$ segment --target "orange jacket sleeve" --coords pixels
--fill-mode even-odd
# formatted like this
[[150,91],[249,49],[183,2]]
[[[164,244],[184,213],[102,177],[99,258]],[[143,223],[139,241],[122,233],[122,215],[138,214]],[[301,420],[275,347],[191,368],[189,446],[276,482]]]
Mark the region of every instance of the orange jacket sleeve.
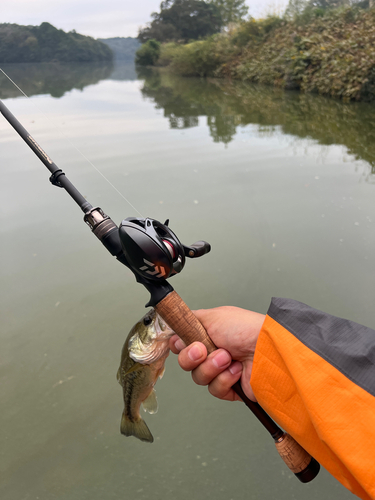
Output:
[[362,499],[375,499],[375,331],[359,324],[323,313],[299,302],[287,299],[273,298],[257,343],[251,380],[252,387],[260,405],[343,485]]

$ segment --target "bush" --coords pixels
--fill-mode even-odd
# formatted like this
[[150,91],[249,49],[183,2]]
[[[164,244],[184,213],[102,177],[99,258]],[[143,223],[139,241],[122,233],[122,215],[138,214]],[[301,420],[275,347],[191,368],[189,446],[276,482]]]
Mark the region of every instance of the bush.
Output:
[[252,18],[248,21],[243,23],[237,28],[233,34],[232,39],[232,43],[241,47],[245,46],[250,42],[258,42],[262,40],[271,32],[283,24],[283,21],[280,17],[271,15],[264,19],[258,20]]
[[160,52],[160,43],[152,38],[145,43],[137,50],[136,54],[135,63],[139,65],[146,66],[150,66],[155,65],[159,58]]
[[172,71],[184,76],[215,76],[217,71],[221,68],[225,66],[226,63],[232,59],[234,52],[233,46],[230,42],[228,35],[224,34],[215,35],[205,40],[190,43],[180,47],[174,54],[171,65]]
[[373,76],[375,69],[374,56],[375,36],[374,25],[375,11],[367,11],[356,8],[345,7],[345,8],[326,10],[324,17],[314,14],[308,23],[302,23],[300,18],[288,22],[273,31],[271,36],[260,38],[261,30],[255,21],[252,30],[254,41],[247,44],[238,58],[230,67],[230,72],[221,75],[250,81],[280,86],[289,89],[294,89],[328,95],[346,100],[370,99],[374,89]]
[[160,55],[158,60],[157,62],[157,66],[165,67],[166,66],[170,65],[179,52],[179,51],[183,50],[183,46],[179,44],[174,42],[169,42],[171,43],[165,43],[161,45]]
[[347,100],[375,99],[375,32],[374,27],[375,9],[365,10],[354,7],[343,7],[336,9],[326,9],[323,17],[320,9],[304,10],[305,21],[311,13],[310,22],[301,22],[302,18],[291,20],[283,19],[273,16],[259,21],[252,19],[234,28],[231,32],[214,35],[207,39],[186,44],[169,43],[162,46],[158,65],[170,66],[173,72],[186,76],[203,76],[226,77],[273,85],[288,89],[297,89],[307,92],[314,92]]
[[230,42],[228,35],[223,34],[214,35],[205,40],[192,42],[185,45],[173,44],[167,44],[162,47],[160,61],[164,66],[169,63],[172,71],[183,76],[199,76],[203,77],[210,76],[214,76],[216,71],[228,61],[233,56],[234,50],[233,46]]

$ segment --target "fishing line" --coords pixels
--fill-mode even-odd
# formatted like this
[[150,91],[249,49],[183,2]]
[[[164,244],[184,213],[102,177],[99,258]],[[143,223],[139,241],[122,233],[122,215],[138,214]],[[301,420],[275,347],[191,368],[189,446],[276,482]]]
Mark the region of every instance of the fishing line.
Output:
[[60,134],[67,140],[71,147],[75,149],[104,179],[132,208],[136,212],[143,218],[142,214],[137,210],[134,206],[112,183],[91,161],[90,159],[86,157],[84,153],[76,146],[75,146],[61,128],[48,117],[47,117],[43,111],[38,108],[38,107],[28,95],[16,84],[4,70],[0,66],[0,70],[4,75],[21,93],[25,97],[30,100],[38,111],[48,122],[52,122],[55,128],[59,130]]

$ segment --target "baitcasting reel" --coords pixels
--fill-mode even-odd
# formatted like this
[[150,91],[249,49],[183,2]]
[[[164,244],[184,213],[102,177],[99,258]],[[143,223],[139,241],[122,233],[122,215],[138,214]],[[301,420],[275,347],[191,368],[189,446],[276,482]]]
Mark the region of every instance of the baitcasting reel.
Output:
[[211,248],[207,242],[199,241],[190,246],[184,246],[168,226],[169,219],[163,224],[154,219],[129,217],[121,222],[119,229],[119,234],[123,251],[127,261],[132,270],[147,280],[164,280],[182,271],[185,264],[185,257],[195,258],[203,255],[209,252]]
[[209,252],[211,247],[206,241],[199,241],[189,246],[184,246],[168,226],[168,220],[163,224],[155,219],[130,217],[122,221],[119,228],[110,217],[106,215],[100,207],[91,208],[85,212],[84,220],[92,231],[112,255],[134,273],[137,282],[141,283],[150,292],[151,298],[146,306],[154,306],[174,290],[166,280],[178,273],[183,269],[186,257],[193,258],[201,256]]

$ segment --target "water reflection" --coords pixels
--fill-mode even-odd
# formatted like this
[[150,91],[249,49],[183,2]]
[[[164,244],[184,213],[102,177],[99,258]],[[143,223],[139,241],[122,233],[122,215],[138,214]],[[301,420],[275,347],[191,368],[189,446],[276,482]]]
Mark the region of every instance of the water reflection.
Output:
[[108,79],[122,81],[134,81],[138,79],[138,76],[134,62],[130,62],[116,61]]
[[[273,135],[276,131],[301,138],[310,138],[323,145],[339,144],[345,146],[350,154],[359,159],[366,161],[370,166],[370,173],[375,176],[375,105],[366,103],[351,103],[347,104],[328,98],[272,88],[222,80],[207,80],[195,78],[181,78],[167,73],[144,68],[135,68],[133,63],[109,63],[68,64],[52,63],[28,64],[10,64],[1,66],[4,70],[28,96],[47,94],[59,98],[73,89],[83,90],[86,86],[96,84],[105,79],[124,81],[139,79],[143,81],[141,91],[144,97],[153,101],[157,109],[163,109],[172,129],[183,129],[199,126],[199,117],[206,117],[206,123],[213,141],[229,144],[241,128],[251,124],[256,126],[260,135]],[[0,73],[0,99],[20,97],[20,92],[4,75]]]
[[198,116],[206,116],[210,134],[215,142],[230,143],[240,127],[252,124],[257,125],[259,133],[272,135],[276,129],[284,133],[302,138],[310,138],[324,145],[343,144],[355,158],[364,160],[371,165],[371,174],[375,174],[375,106],[362,103],[354,103],[346,104],[332,99],[272,88],[222,80],[183,79],[163,72],[141,71],[138,76],[144,80],[141,91],[144,96],[153,100],[157,109],[164,109],[164,115],[168,118],[171,128],[182,128],[198,126]]
[[[35,64],[31,63],[19,64],[3,64],[2,68],[7,75],[29,96],[38,95],[50,95],[56,98],[61,98],[66,93],[74,89],[82,90],[89,85],[94,85],[105,79],[120,80],[135,80],[138,78],[136,73],[134,64],[124,63],[119,63],[115,65],[111,62],[102,62],[100,63],[86,63],[82,64],[74,63],[65,64],[59,63],[41,63]],[[13,98],[21,97],[20,91],[0,72],[0,99]]]

